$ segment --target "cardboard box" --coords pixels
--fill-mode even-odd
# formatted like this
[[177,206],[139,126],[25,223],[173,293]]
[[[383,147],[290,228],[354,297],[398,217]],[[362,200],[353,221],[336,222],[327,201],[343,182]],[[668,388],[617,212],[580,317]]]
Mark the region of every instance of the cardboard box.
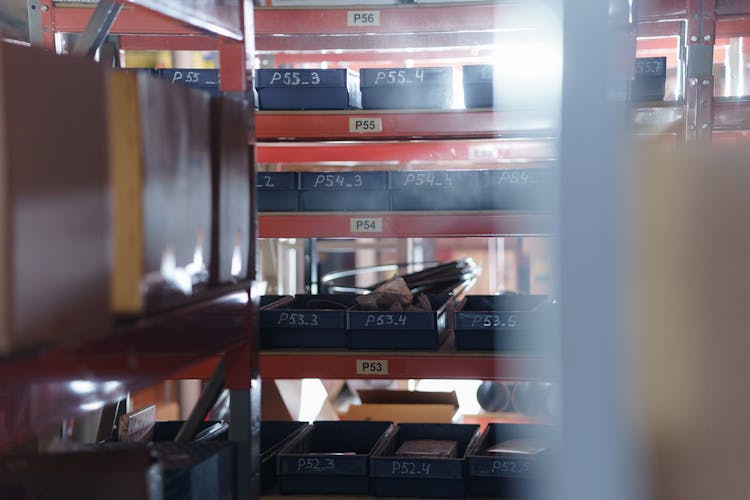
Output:
[[244,280],[254,275],[254,247],[251,243],[250,226],[251,208],[251,166],[248,148],[248,130],[250,118],[250,112],[248,104],[242,100],[225,97],[214,98],[211,103],[212,165],[212,243],[210,267],[210,281],[215,284],[228,283]]
[[92,61],[76,57],[60,57],[41,50],[0,42],[0,194],[2,210],[0,214],[0,254],[0,354],[7,354],[75,335],[100,333],[108,328],[110,252],[109,226],[110,214],[109,176],[107,169],[106,79],[104,70]]
[[114,249],[112,291],[112,308],[117,314],[132,315],[168,308],[183,302],[208,281],[208,264],[211,260],[211,151],[209,127],[210,111],[209,97],[203,93],[161,81],[144,74],[132,74],[117,72],[110,75],[110,164],[113,192]]
[[460,418],[456,415],[459,408],[458,400],[455,392],[423,392],[400,390],[361,390],[357,392],[362,404],[350,406],[348,410],[339,416],[344,420],[368,420],[381,421],[386,420],[398,423],[452,423]]

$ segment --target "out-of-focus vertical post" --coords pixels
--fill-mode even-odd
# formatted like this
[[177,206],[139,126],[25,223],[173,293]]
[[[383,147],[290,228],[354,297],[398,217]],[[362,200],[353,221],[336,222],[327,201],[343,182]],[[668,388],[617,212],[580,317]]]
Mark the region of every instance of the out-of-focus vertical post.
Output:
[[[634,439],[629,416],[630,394],[627,382],[627,332],[623,311],[627,293],[625,279],[628,275],[625,244],[628,240],[628,225],[624,201],[628,199],[628,157],[629,146],[627,69],[618,65],[629,64],[625,57],[630,41],[626,33],[634,22],[634,14],[626,12],[633,2],[607,2],[599,0],[579,0],[574,2],[563,2],[563,78],[561,132],[561,213],[559,266],[561,281],[561,377],[563,389],[562,416],[563,451],[557,470],[554,497],[565,500],[630,500],[641,497],[635,468]],[[610,16],[624,8],[626,15],[616,20]]]

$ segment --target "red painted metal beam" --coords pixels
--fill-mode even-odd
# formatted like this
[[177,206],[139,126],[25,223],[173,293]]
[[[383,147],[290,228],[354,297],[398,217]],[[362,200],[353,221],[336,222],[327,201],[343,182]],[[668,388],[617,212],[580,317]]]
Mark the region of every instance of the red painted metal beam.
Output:
[[750,101],[715,101],[713,106],[714,112],[714,121],[713,119],[714,130],[721,131],[750,131]]
[[687,13],[685,0],[648,0],[638,2],[638,16],[640,20],[662,20],[672,18],[684,18]]
[[[341,8],[325,8],[303,9],[285,8],[255,9],[256,35],[284,34],[309,35],[384,33],[450,32],[482,30],[494,30],[506,19],[515,21],[513,28],[522,29],[524,20],[515,15],[519,12],[518,4],[471,4],[456,6],[417,6],[413,5],[395,6],[364,6],[349,9]],[[350,10],[378,11],[379,21],[378,25],[349,26],[348,14]]]
[[403,141],[326,142],[310,143],[259,143],[257,149],[257,161],[261,163],[305,163],[328,162],[397,162],[401,164],[417,161],[453,161],[496,162],[506,160],[549,160],[557,157],[556,142],[552,139],[495,139],[489,140]]
[[[295,379],[302,378],[347,379],[369,378],[404,379],[416,378],[429,379],[483,379],[532,380],[547,379],[551,377],[551,366],[544,358],[500,356],[489,354],[421,353],[408,354],[385,352],[339,353],[303,353],[263,352],[261,356],[261,371],[264,379]],[[357,360],[369,360],[388,361],[388,372],[381,375],[356,373]]]
[[172,51],[183,50],[217,50],[218,44],[218,39],[205,35],[119,35],[119,47],[123,50],[168,50]]
[[408,34],[397,33],[389,34],[356,35],[346,34],[333,36],[317,35],[297,35],[289,36],[257,35],[255,40],[257,51],[288,51],[351,50],[373,50],[400,49],[409,50],[438,47],[473,47],[490,46],[496,43],[497,33],[482,31],[465,31],[463,32],[418,33]]
[[716,30],[716,37],[729,38],[744,36],[750,36],[750,16],[745,18],[721,19],[718,20]]
[[489,212],[421,212],[367,213],[344,214],[332,213],[279,213],[259,215],[259,238],[351,238],[362,237],[363,233],[351,232],[351,218],[378,218],[382,220],[383,232],[364,234],[368,237],[452,237],[550,235],[554,229],[554,221],[551,215],[539,213]]
[[[184,23],[183,23],[141,7],[124,5],[110,31],[111,34],[137,34],[170,35],[203,34],[205,33]],[[54,21],[53,28],[55,32],[72,33],[80,33],[85,29],[94,9],[86,7],[51,7],[54,11]]]
[[[258,140],[283,140],[287,139],[306,140],[377,140],[401,138],[448,138],[452,139],[465,138],[491,138],[505,135],[540,134],[548,133],[555,127],[554,114],[528,110],[512,112],[485,110],[441,110],[439,111],[400,111],[396,112],[380,111],[300,112],[285,112],[265,111],[256,114],[257,136]],[[359,118],[382,120],[382,132],[350,132],[350,119]]]
[[750,15],[750,3],[746,0],[716,0],[716,11],[717,15],[721,16]]

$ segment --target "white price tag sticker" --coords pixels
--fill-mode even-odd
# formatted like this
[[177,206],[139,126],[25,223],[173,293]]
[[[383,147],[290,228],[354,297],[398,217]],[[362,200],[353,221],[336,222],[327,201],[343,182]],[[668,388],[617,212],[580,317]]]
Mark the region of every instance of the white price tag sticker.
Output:
[[388,375],[388,360],[356,360],[356,373],[359,375]]
[[355,233],[381,233],[383,230],[383,223],[382,218],[350,218],[350,232]]
[[380,11],[374,10],[360,10],[356,11],[347,11],[347,24],[349,27],[370,26],[380,26]]
[[383,130],[381,118],[357,117],[351,117],[349,120],[349,129],[350,133],[382,133]]

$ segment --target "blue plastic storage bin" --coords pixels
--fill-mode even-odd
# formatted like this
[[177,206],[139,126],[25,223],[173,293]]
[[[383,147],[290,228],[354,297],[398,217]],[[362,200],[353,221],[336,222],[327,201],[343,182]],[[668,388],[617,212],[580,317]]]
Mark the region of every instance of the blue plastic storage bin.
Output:
[[446,67],[434,67],[432,68],[364,68],[360,70],[360,86],[362,93],[362,109],[449,109],[452,104],[452,68]]
[[296,211],[299,209],[299,174],[296,172],[257,172],[256,177],[257,195],[258,211],[263,212]]
[[[372,459],[371,470],[373,481],[373,491],[376,496],[398,497],[463,498],[465,493],[465,456],[476,454],[480,436],[480,429],[479,425],[457,424],[399,424],[396,432],[384,446],[376,451]],[[395,456],[395,451],[405,442],[411,440],[449,440],[457,442],[457,458],[419,458]]]
[[259,110],[343,110],[361,107],[358,75],[345,69],[258,69],[256,75],[256,88],[258,95]]
[[389,210],[388,173],[384,171],[365,171],[359,172],[348,171],[344,172],[302,172],[301,176],[300,211],[385,211]]
[[315,423],[287,445],[278,455],[278,474],[281,494],[356,494],[367,495],[370,491],[370,461],[374,450],[381,448],[395,432],[392,422],[358,421],[321,421]]
[[395,211],[449,210],[478,210],[482,208],[483,193],[481,188],[482,172],[477,170],[457,170],[439,171],[395,171],[389,173],[389,186],[391,193],[391,209]]
[[493,106],[493,65],[465,65],[463,68],[463,77],[464,99],[466,108],[484,108]]

